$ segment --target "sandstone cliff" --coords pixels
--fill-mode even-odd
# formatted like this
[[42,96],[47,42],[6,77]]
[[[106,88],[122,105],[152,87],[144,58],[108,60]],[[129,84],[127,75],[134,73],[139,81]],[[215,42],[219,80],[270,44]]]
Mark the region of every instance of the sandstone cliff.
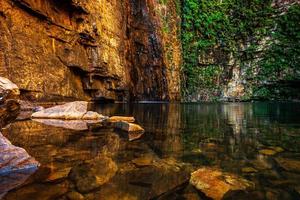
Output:
[[[157,0],[58,0],[0,0],[0,75],[8,78],[19,86],[22,98],[29,100],[49,101],[72,100],[76,99],[87,100],[115,100],[119,101],[136,100],[178,100],[180,96],[180,71],[181,55],[178,29],[180,20],[176,13],[175,1],[171,1],[165,6]],[[163,30],[167,25],[168,31]]]

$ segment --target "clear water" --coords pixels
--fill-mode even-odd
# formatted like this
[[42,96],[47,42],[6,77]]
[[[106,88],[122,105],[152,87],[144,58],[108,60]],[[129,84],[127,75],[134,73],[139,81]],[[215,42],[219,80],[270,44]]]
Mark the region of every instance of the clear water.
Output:
[[[93,127],[86,131],[79,131],[51,126],[32,121],[17,121],[2,133],[15,145],[25,148],[29,154],[41,163],[41,168],[22,185],[8,192],[2,199],[109,199],[207,199],[204,195],[188,184],[189,175],[192,171],[204,166],[218,168],[223,171],[235,174],[256,183],[253,190],[237,194],[231,199],[300,199],[300,103],[269,103],[225,103],[181,104],[122,104],[98,105],[95,110],[105,115],[117,115],[134,116],[139,124],[147,131],[139,140],[129,141],[126,133],[116,131],[111,126]],[[86,162],[94,163],[93,167],[80,171],[76,180],[69,172],[74,167]],[[103,181],[96,187],[86,189],[78,189],[83,185],[92,185],[97,176]],[[97,164],[99,160],[109,160],[109,164]],[[268,155],[261,150],[270,150]],[[73,197],[76,191],[77,198]],[[86,179],[85,175],[90,177]]]

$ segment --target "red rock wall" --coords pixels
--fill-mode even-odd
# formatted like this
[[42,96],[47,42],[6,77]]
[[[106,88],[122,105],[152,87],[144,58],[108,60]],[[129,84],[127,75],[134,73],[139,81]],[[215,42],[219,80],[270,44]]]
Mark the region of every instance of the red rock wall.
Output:
[[[30,100],[49,101],[55,101],[79,99],[86,100],[116,100],[120,101],[133,100],[168,100],[179,99],[179,70],[173,70],[171,75],[166,55],[165,40],[166,36],[162,31],[162,25],[161,16],[156,12],[160,5],[157,0],[67,0],[63,1],[53,0],[0,0],[0,75],[8,78],[17,84],[20,88],[22,98]],[[180,59],[180,52],[176,53]],[[173,45],[178,47],[179,43]]]

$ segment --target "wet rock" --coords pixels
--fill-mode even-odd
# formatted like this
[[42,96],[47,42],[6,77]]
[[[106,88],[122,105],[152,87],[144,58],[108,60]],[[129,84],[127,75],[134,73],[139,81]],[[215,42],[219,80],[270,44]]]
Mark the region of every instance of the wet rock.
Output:
[[251,167],[245,167],[244,169],[243,167],[241,171],[244,173],[254,173],[258,172],[255,168]]
[[19,147],[12,145],[0,132],[0,195],[22,184],[31,175],[38,169],[39,163],[32,157],[23,149]]
[[131,123],[135,121],[135,118],[133,117],[117,116],[114,116],[110,117],[107,121],[112,123],[116,122],[120,122],[122,121]]
[[0,101],[2,101],[6,99],[15,99],[19,98],[20,92],[18,86],[10,81],[9,79],[2,77],[0,77]]
[[89,112],[86,112],[82,118],[84,120],[102,120],[106,119],[106,117],[96,112],[91,111],[87,111]]
[[261,149],[263,150],[259,150],[259,153],[263,155],[269,156],[273,156],[273,155],[277,154],[277,151],[270,149]]
[[95,189],[99,187],[110,180],[115,174],[117,170],[117,166],[112,159],[107,157],[103,156],[77,166],[73,167],[70,173],[70,177],[75,183],[77,190],[82,193],[86,193]]
[[71,168],[72,167],[66,167],[68,168],[56,169],[55,171],[51,172],[49,176],[47,177],[46,181],[50,181],[49,182],[58,180],[62,179],[67,178],[70,172]]
[[144,131],[144,129],[140,126],[136,124],[130,123],[123,121],[119,122],[117,122],[114,124],[115,128],[120,129],[124,131],[131,132],[136,132],[143,133]]
[[143,136],[144,133],[142,132],[131,132],[133,133],[129,133],[128,136],[129,141],[133,141],[139,139]]
[[251,182],[247,180],[237,176],[233,174],[225,173],[217,169],[209,168],[201,168],[191,174],[190,183],[194,186],[199,190],[204,193],[207,197],[212,198],[218,200],[218,199],[222,199],[223,197],[228,191],[233,190],[246,190],[254,187],[254,183]]
[[67,196],[68,200],[84,200],[85,199],[83,195],[75,191],[70,191],[72,192],[68,192],[66,196]]
[[76,102],[72,102],[61,105],[56,106],[36,112],[32,114],[32,118],[52,119],[73,120],[83,120],[93,122],[95,123],[103,120],[107,118],[106,117],[96,112],[91,111],[87,111],[88,103],[89,102],[81,101],[74,101]]
[[151,165],[153,163],[153,159],[154,159],[152,155],[146,154],[148,155],[142,155],[142,157],[137,158],[131,161],[135,164],[135,165],[139,167],[143,167]]
[[298,160],[294,160],[286,158],[275,158],[275,159],[279,166],[287,171],[295,172],[300,173],[300,161]]
[[69,119],[67,120],[76,119],[82,119],[83,117],[87,112],[88,102],[82,101],[74,101],[76,102],[65,103],[67,104],[55,106],[32,114],[32,118],[41,118],[48,119],[46,118],[55,119]]

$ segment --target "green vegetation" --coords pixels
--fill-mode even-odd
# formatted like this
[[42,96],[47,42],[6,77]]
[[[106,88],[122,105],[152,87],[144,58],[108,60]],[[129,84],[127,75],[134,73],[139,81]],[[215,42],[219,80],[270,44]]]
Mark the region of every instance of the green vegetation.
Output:
[[199,91],[210,91],[212,98],[221,95],[221,91],[231,78],[233,68],[238,66],[243,73],[241,74],[246,89],[244,99],[263,98],[268,99],[286,97],[291,94],[284,94],[275,86],[282,87],[277,84],[281,81],[300,80],[299,68],[300,54],[300,4],[291,5],[287,11],[274,7],[271,0],[183,0],[181,5],[183,58],[184,60],[183,73],[183,96],[188,97],[194,94],[199,94]]

